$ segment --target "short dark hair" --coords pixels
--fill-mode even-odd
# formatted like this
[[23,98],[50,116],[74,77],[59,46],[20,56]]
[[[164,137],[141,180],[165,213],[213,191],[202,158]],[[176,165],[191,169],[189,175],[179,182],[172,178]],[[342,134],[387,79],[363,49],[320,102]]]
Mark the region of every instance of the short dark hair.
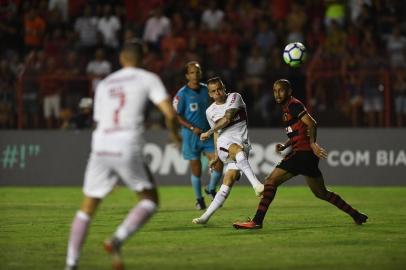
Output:
[[186,63],[184,67],[184,74],[187,74],[188,72],[188,70],[189,66],[194,65],[198,65],[200,68],[200,66],[199,62],[195,61],[190,61]]
[[143,47],[144,45],[142,41],[136,38],[132,39],[131,39],[125,42],[121,50],[121,53],[124,53],[130,55],[136,60],[141,60],[143,56]]
[[279,79],[273,84],[278,84],[282,85],[285,90],[291,89],[291,82],[290,84],[289,80],[285,79]]
[[221,79],[220,77],[216,76],[217,77],[213,77],[207,80],[207,85],[212,84],[218,83],[224,86],[224,84]]

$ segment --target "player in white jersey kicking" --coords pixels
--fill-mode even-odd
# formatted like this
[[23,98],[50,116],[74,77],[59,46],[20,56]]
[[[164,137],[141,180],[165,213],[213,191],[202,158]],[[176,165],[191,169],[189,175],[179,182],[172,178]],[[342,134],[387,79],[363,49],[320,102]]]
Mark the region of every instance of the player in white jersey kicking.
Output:
[[196,224],[205,224],[218,208],[220,208],[230,193],[232,185],[241,177],[241,170],[246,176],[253,187],[257,196],[261,196],[264,189],[263,183],[259,182],[253,171],[248,161],[248,155],[251,147],[248,136],[246,106],[240,94],[235,92],[227,94],[225,87],[222,81],[219,77],[215,77],[208,80],[207,84],[209,95],[214,101],[206,111],[206,115],[211,128],[200,136],[201,140],[206,140],[213,134],[216,147],[216,158],[210,165],[220,159],[225,165],[225,172],[222,184],[214,199],[203,215],[198,218],[193,219],[192,222]]
[[151,100],[160,110],[163,114],[172,139],[176,143],[180,143],[175,113],[170,98],[164,86],[158,76],[139,67],[142,60],[142,45],[134,43],[125,45],[120,53],[119,60],[123,68],[115,72],[103,80],[96,89],[94,107],[94,119],[97,125],[92,136],[92,147],[85,174],[83,191],[84,197],[80,209],[76,214],[71,226],[65,269],[77,269],[80,251],[87,234],[91,219],[102,199],[112,190],[118,179],[122,180],[126,185],[138,195],[139,201],[129,212],[110,239],[105,241],[104,246],[105,250],[112,255],[113,269],[124,269],[120,252],[122,244],[134,233],[142,227],[156,211],[158,204],[158,196],[155,184],[151,174],[142,156],[143,142],[143,114],[147,101]]

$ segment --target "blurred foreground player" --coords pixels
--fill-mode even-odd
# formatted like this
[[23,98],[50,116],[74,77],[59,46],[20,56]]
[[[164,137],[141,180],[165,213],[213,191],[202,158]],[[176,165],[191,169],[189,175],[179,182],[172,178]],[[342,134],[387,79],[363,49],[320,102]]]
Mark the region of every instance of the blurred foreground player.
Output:
[[248,158],[251,147],[248,135],[246,106],[240,94],[235,92],[227,94],[224,84],[219,77],[215,77],[208,80],[208,89],[210,97],[215,101],[206,111],[207,118],[211,127],[209,131],[205,132],[200,135],[201,140],[207,140],[213,134],[217,151],[215,160],[220,159],[226,166],[226,171],[223,179],[223,183],[210,205],[203,215],[191,221],[195,224],[205,224],[218,208],[220,208],[228,196],[234,183],[240,178],[241,172],[244,173],[253,187],[257,196],[261,196],[264,189],[264,185],[258,181],[249,163]]
[[105,241],[104,246],[105,250],[112,255],[113,269],[124,269],[120,251],[124,241],[143,226],[156,211],[158,204],[158,196],[155,184],[151,174],[142,156],[143,142],[143,114],[146,103],[149,99],[158,107],[165,117],[166,123],[173,141],[178,144],[180,143],[176,122],[176,115],[166,90],[158,76],[139,67],[142,60],[142,45],[134,43],[125,45],[120,53],[119,60],[123,68],[107,77],[99,84],[95,95],[94,110],[94,119],[97,124],[92,136],[92,144],[90,157],[86,169],[83,191],[84,197],[80,209],[76,214],[72,223],[66,261],[66,269],[77,269],[80,252],[90,224],[91,218],[101,201],[112,189],[119,178],[132,190],[138,195],[139,201],[131,210],[110,239]]
[[316,197],[329,202],[351,216],[356,224],[360,225],[366,222],[368,217],[350,206],[337,194],[326,189],[323,177],[318,167],[319,159],[323,159],[327,158],[327,152],[316,143],[317,131],[316,122],[310,115],[302,103],[292,96],[292,90],[289,80],[281,79],[274,82],[273,91],[276,103],[282,105],[283,113],[283,120],[287,135],[289,139],[283,144],[277,144],[276,151],[282,151],[292,145],[292,151],[280,162],[269,176],[265,180],[265,187],[262,199],[259,204],[254,218],[245,222],[237,222],[232,225],[237,229],[258,229],[262,228],[264,218],[269,207],[275,196],[278,186],[297,175],[304,175],[308,185]]

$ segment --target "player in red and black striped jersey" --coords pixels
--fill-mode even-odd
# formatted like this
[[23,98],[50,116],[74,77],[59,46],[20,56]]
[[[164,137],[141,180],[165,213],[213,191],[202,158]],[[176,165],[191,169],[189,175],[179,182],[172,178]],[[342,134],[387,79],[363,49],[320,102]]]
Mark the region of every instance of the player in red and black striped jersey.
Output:
[[317,126],[316,122],[308,112],[302,102],[292,96],[292,90],[289,80],[281,79],[274,82],[273,91],[276,103],[282,105],[283,111],[283,121],[288,138],[284,144],[277,144],[276,151],[280,152],[290,146],[292,147],[292,151],[279,163],[270,175],[266,177],[263,196],[259,204],[254,218],[245,222],[237,222],[232,225],[238,229],[257,229],[262,228],[262,224],[268,208],[275,196],[278,186],[297,175],[304,175],[308,185],[316,197],[329,202],[351,216],[356,224],[360,225],[366,222],[368,217],[353,208],[347,203],[337,194],[328,190],[325,185],[323,177],[318,167],[319,159],[327,159],[327,151],[321,147],[316,143],[317,131]]

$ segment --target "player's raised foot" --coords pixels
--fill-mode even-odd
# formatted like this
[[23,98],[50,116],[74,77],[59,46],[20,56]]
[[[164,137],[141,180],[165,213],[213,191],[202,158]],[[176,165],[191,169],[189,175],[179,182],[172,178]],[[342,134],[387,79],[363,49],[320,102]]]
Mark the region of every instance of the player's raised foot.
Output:
[[264,190],[264,185],[262,184],[260,184],[254,187],[255,193],[257,197],[262,197]]
[[194,218],[192,221],[193,224],[206,224],[208,220],[204,219],[200,217],[198,218]]
[[202,210],[206,209],[206,205],[203,197],[198,199],[197,198],[195,206],[197,210]]
[[256,224],[252,219],[248,218],[247,221],[243,222],[237,222],[233,223],[233,227],[236,229],[260,229],[262,228],[262,224]]
[[104,241],[104,249],[107,253],[111,255],[112,261],[112,268],[115,270],[124,270],[124,265],[121,254],[121,242],[115,238],[113,238]]
[[357,225],[362,225],[362,224],[367,222],[368,216],[360,212],[358,212],[358,214],[353,217],[354,221]]
[[204,190],[205,193],[209,196],[212,201],[213,201],[215,196],[216,196],[216,191],[214,190],[208,190],[207,186]]

